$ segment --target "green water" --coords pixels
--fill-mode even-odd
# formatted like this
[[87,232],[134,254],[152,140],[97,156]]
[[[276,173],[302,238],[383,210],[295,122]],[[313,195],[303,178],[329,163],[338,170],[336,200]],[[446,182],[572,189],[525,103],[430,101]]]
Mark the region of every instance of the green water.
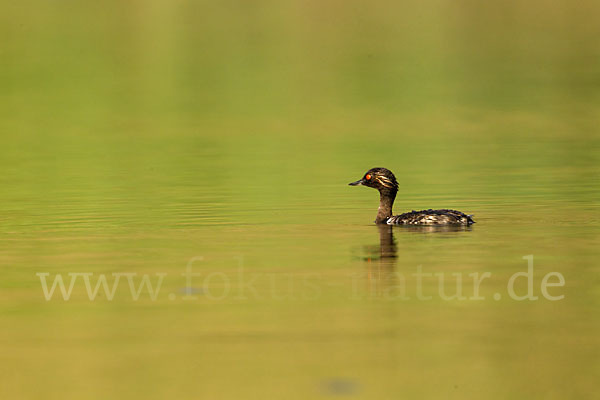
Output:
[[[600,320],[600,7],[593,2],[2,2],[0,7],[0,398],[265,398],[445,399],[592,399],[598,393]],[[396,172],[401,188],[395,206],[396,213],[422,208],[455,208],[475,216],[476,224],[468,230],[380,229],[374,225],[378,193],[365,187],[346,186],[376,165]],[[143,288],[136,300],[122,274],[111,300],[101,287],[94,301],[89,299],[83,273],[94,286],[103,273],[112,288],[114,274],[137,273],[129,278],[136,289],[146,274],[156,295]],[[533,260],[532,294],[537,300],[514,300],[507,289],[513,274],[526,271]],[[49,288],[58,273],[69,286],[69,273],[76,277],[68,301],[57,288],[48,302],[41,283],[46,278]],[[526,278],[517,278],[515,295],[524,296],[528,290]],[[464,299],[450,299],[460,276]],[[476,296],[472,276],[490,275],[481,282]],[[553,274],[544,296],[541,280]]]

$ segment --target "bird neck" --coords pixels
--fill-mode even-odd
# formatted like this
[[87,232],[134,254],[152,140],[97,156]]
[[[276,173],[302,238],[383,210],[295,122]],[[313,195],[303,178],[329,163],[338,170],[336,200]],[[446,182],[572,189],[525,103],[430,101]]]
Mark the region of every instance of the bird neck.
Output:
[[394,201],[396,196],[397,190],[380,190],[380,202],[376,219],[375,223],[379,224],[381,223],[385,223],[388,218],[392,216],[392,209]]

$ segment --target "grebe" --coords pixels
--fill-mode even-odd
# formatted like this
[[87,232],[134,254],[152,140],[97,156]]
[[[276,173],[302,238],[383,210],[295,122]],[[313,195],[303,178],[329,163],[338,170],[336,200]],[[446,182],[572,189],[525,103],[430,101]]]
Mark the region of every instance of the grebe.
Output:
[[389,170],[385,168],[373,168],[366,172],[362,179],[348,184],[352,186],[362,185],[377,189],[380,194],[380,203],[375,223],[377,224],[400,225],[406,224],[413,225],[469,225],[476,222],[470,216],[459,211],[446,209],[413,211],[394,216],[392,214],[392,208],[398,189],[398,183],[393,173]]

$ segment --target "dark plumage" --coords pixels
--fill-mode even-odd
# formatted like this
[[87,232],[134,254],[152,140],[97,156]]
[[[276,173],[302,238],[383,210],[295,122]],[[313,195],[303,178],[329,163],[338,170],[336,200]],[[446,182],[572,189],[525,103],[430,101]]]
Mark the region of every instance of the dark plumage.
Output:
[[471,215],[465,214],[459,211],[447,209],[413,211],[394,216],[392,214],[392,208],[398,189],[398,183],[393,173],[389,170],[385,168],[373,168],[366,172],[362,179],[348,184],[352,186],[362,185],[374,188],[378,190],[380,194],[380,203],[375,223],[379,224],[398,225],[469,225],[475,223]]

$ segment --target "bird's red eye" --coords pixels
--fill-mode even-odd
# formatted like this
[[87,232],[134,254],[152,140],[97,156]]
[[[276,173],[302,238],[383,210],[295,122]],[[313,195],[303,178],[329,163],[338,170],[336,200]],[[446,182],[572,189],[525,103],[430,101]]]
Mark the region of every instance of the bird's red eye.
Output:
[[365,176],[366,180],[370,180],[371,179],[371,175],[369,174],[368,174]]

